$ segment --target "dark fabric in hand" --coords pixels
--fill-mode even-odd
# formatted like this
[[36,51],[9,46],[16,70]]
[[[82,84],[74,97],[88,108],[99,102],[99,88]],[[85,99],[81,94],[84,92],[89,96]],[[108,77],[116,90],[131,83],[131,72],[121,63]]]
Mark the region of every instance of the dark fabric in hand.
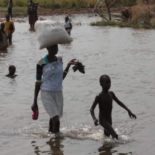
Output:
[[85,69],[84,65],[80,62],[76,62],[74,66],[72,68],[75,73],[77,70],[82,73],[84,74],[85,73]]

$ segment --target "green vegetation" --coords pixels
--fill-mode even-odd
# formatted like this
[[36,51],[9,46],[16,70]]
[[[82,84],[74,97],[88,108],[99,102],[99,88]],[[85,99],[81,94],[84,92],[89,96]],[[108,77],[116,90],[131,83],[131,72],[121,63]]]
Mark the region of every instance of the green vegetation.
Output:
[[131,23],[119,21],[107,21],[101,20],[103,21],[100,21],[96,22],[90,24],[93,26],[109,26],[124,27],[137,28],[137,29],[141,28],[148,29],[154,29],[155,27],[155,25],[151,24],[137,23]]
[[[33,1],[39,3],[40,6],[47,8],[56,8],[54,9],[59,8],[81,8],[94,7],[94,6],[96,2],[96,0],[35,0]],[[15,0],[13,1],[14,5],[14,6],[21,7],[26,7],[27,5],[27,0]],[[0,3],[0,7],[6,7],[7,5],[7,1],[5,0],[1,0]]]
[[128,6],[132,6],[136,4],[137,0],[119,0],[119,4],[118,2],[117,5]]
[[[136,0],[131,0],[129,4],[128,1],[129,0],[124,0],[124,4],[127,6],[129,6],[122,9],[120,8],[122,7],[118,7],[117,10],[120,15],[119,14],[119,19],[116,19],[116,18],[113,13],[114,13],[112,10],[112,6],[114,9],[114,6],[110,3],[108,3],[112,1],[105,0],[105,6],[103,4],[98,6],[98,9],[97,7],[100,16],[102,17],[102,21],[96,23],[92,23],[92,25],[101,26],[115,26],[124,27],[141,28],[150,29],[155,28],[155,2],[150,0],[140,0],[134,1]],[[119,5],[118,4],[120,5],[117,0],[111,0],[115,3],[112,4],[115,4],[115,7]],[[107,12],[106,10],[101,8],[103,7],[104,8],[106,7]],[[121,1],[123,0],[119,0]]]
[[[96,0],[34,0],[32,1],[39,4],[39,8],[38,10],[39,12],[44,14],[44,10],[46,13],[52,9],[72,9],[89,8],[93,8],[96,2]],[[27,4],[28,0],[13,0],[13,12],[14,16],[23,16],[27,15]],[[0,16],[5,16],[7,12],[7,0],[0,0]],[[43,9],[45,8],[46,10]]]
[[[94,23],[92,23],[92,25],[101,26],[116,26],[123,27],[144,28],[155,28],[155,4],[154,0],[149,0],[149,2],[150,6],[143,2],[145,1],[143,0],[105,0],[106,3],[101,3],[101,5],[97,3],[96,4],[97,0],[32,0],[40,5],[39,6],[38,12],[41,14],[47,14],[52,11],[58,9],[62,11],[62,13],[65,9],[68,13],[70,9],[71,10],[78,10],[88,8],[95,8],[96,12],[102,17],[102,21]],[[14,5],[13,10],[14,17],[15,16],[23,16],[27,15],[27,4],[28,0],[13,0]],[[7,12],[7,0],[0,0],[0,12],[1,16],[5,16]],[[121,11],[124,6],[128,8],[131,14],[131,18],[124,21],[121,15]],[[119,17],[114,17],[113,13],[115,13],[114,10],[116,11]],[[117,21],[116,18],[120,18]],[[115,9],[113,10],[114,7]]]
[[[14,16],[18,16],[18,17],[22,16],[22,17],[27,15],[27,7],[14,7],[13,10],[13,14]],[[7,13],[7,7],[0,7],[0,12],[1,16],[4,16],[5,17]]]

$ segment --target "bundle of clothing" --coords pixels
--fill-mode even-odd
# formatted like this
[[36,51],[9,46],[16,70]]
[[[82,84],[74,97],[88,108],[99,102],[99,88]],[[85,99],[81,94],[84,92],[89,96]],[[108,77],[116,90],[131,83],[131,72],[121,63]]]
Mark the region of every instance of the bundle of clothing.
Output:
[[77,70],[82,73],[84,74],[85,72],[85,67],[81,62],[77,61],[76,63],[75,61],[75,64],[72,68],[75,73]]

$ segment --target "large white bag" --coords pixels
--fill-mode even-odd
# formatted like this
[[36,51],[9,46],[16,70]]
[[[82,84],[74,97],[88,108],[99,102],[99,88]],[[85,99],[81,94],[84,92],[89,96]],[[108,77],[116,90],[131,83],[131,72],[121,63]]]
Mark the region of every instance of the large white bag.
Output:
[[45,21],[41,23],[39,23],[36,25],[36,29],[38,37],[38,40],[40,45],[40,49],[41,49],[57,44],[64,44],[69,43],[73,40],[72,39],[68,34],[64,28],[65,27],[58,26],[53,24],[49,22],[45,22]]

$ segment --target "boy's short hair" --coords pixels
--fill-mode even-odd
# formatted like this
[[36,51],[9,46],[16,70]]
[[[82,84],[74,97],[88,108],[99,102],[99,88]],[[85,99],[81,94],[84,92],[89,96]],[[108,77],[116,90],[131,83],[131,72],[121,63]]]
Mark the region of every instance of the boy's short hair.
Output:
[[104,79],[108,79],[110,82],[111,80],[110,76],[109,76],[105,74],[103,75],[101,75],[99,79],[100,84]]
[[10,65],[9,68],[9,70],[13,69],[16,70],[16,67],[14,65]]

